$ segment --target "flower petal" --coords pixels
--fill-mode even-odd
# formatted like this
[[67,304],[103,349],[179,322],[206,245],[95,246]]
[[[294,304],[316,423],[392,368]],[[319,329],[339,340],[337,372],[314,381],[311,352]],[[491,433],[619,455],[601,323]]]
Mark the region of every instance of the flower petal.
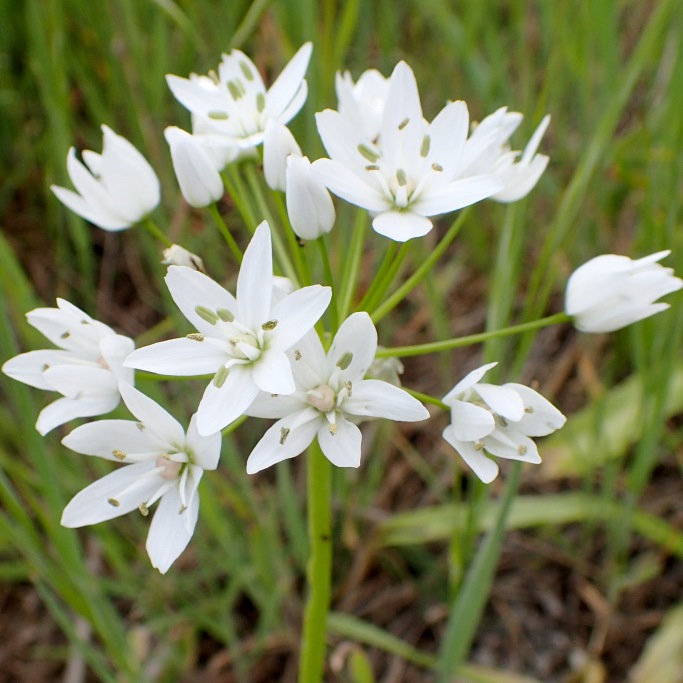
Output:
[[269,224],[264,220],[256,229],[255,233],[244,254],[237,281],[237,291],[238,321],[254,330],[258,330],[262,324],[268,321],[270,312],[273,282],[271,234]]
[[327,159],[319,159],[312,163],[312,170],[322,183],[333,193],[346,201],[371,211],[385,211],[393,205],[381,190],[379,185],[372,181],[371,173],[376,171],[365,171],[368,175],[366,179],[335,160]]
[[273,394],[290,394],[294,392],[296,388],[289,359],[285,353],[276,349],[268,349],[262,353],[261,357],[253,365],[253,380],[260,390]]
[[311,285],[295,291],[273,306],[270,316],[277,321],[277,326],[269,335],[269,348],[283,351],[288,349],[297,342],[313,328],[328,307],[332,294],[331,288],[318,285]]
[[453,398],[458,398],[465,394],[466,391],[479,382],[479,381],[489,370],[497,365],[497,361],[492,363],[486,364],[470,372],[461,380],[454,387],[443,399],[444,402],[448,402]]
[[268,111],[271,116],[279,117],[295,96],[300,87],[307,69],[312,51],[312,42],[307,42],[302,45],[268,90],[266,97],[267,101]]
[[409,210],[402,211],[394,210],[390,210],[378,214],[373,220],[372,227],[378,233],[399,242],[405,242],[410,239],[423,236],[432,230],[433,224],[429,218]]
[[451,212],[473,204],[489,197],[503,189],[503,183],[496,175],[478,175],[457,180],[442,186],[427,185],[413,205],[414,210],[425,216],[432,216]]
[[212,470],[216,469],[219,461],[222,442],[222,436],[219,431],[206,435],[199,434],[197,427],[197,417],[196,413],[192,417],[187,431],[186,440],[186,449],[192,457],[192,461],[204,470]]
[[11,378],[39,389],[54,391],[53,387],[45,381],[44,371],[53,365],[68,364],[75,359],[78,363],[77,357],[72,352],[48,349],[50,350],[38,350],[20,354],[6,361],[2,367],[2,371]]
[[457,400],[453,400],[451,407],[451,432],[454,438],[459,441],[468,442],[473,442],[478,441],[492,432],[495,428],[495,420],[492,414],[486,409],[467,402]]
[[429,418],[429,412],[419,401],[402,389],[380,380],[362,380],[354,383],[351,390],[352,396],[344,400],[342,407],[344,412],[359,416],[367,416],[407,422],[419,421]]
[[356,312],[350,316],[342,323],[333,340],[327,358],[327,373],[329,377],[336,370],[340,370],[340,378],[341,382],[349,380],[353,382],[362,379],[374,360],[377,346],[377,332],[368,313],[364,312]]
[[336,425],[325,423],[318,428],[318,441],[324,454],[332,464],[338,467],[359,467],[361,459],[361,442],[362,438],[360,429],[354,424],[348,421],[337,412],[336,419]]
[[88,417],[105,414],[113,410],[119,404],[119,397],[118,393],[94,398],[83,398],[79,399],[61,398],[45,407],[39,414],[36,424],[37,431],[44,436],[56,427],[76,418],[83,417]]
[[136,350],[125,360],[125,366],[160,374],[168,374],[174,376],[189,376],[213,374],[229,357],[226,351],[219,346],[209,343],[207,338],[202,342],[193,339],[181,338],[157,343]]
[[514,389],[522,398],[525,409],[525,413],[522,419],[516,424],[515,428],[530,437],[545,436],[561,428],[566,423],[566,417],[549,401],[537,392],[523,384],[509,383],[504,386]]
[[488,457],[480,450],[476,450],[471,443],[458,440],[453,433],[452,426],[447,426],[442,433],[443,438],[455,449],[480,480],[485,483],[490,483],[497,477],[499,470],[498,466],[492,459]]
[[521,396],[509,386],[501,386],[483,383],[479,383],[473,388],[477,393],[491,409],[495,413],[508,420],[518,422],[524,415],[524,403]]
[[100,457],[114,462],[130,462],[129,457],[134,456],[138,458],[142,455],[152,459],[164,452],[155,439],[150,437],[149,433],[137,423],[129,420],[120,420],[102,420],[85,424],[76,428],[62,439],[62,444],[71,450],[81,454]]

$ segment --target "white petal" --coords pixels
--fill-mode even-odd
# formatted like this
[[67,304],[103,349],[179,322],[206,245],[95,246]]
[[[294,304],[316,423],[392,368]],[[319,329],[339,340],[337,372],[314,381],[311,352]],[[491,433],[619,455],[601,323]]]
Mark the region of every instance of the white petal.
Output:
[[440,186],[427,186],[413,205],[414,210],[425,216],[431,216],[454,211],[470,205],[489,197],[503,189],[503,185],[499,178],[494,175],[479,175],[465,178]]
[[354,383],[351,390],[352,396],[344,400],[342,407],[343,411],[353,415],[374,417],[407,422],[419,421],[429,418],[429,412],[419,401],[405,391],[386,382],[379,380],[363,380]]
[[[138,507],[150,497],[163,481],[159,475],[143,476],[154,468],[155,462],[145,462],[125,466],[109,474],[90,485],[77,494],[66,507],[62,515],[61,524],[66,527],[75,528],[97,523],[123,515]],[[129,492],[123,493],[124,490],[137,482],[141,483]],[[108,503],[111,498],[119,502],[118,506]]]
[[192,537],[198,516],[199,506],[199,499],[196,494],[186,510],[180,514],[182,504],[177,485],[164,494],[154,515],[147,538],[146,548],[152,564],[156,568],[163,574],[167,572],[172,564],[185,549]]
[[440,164],[444,178],[448,181],[454,176],[461,164],[461,158],[468,132],[469,124],[469,116],[466,103],[462,101],[455,101],[446,105],[429,126],[429,134],[431,139],[429,159]]
[[409,210],[402,211],[396,210],[391,210],[378,214],[373,220],[372,227],[378,233],[399,242],[404,242],[410,239],[423,236],[432,230],[433,225],[432,221],[424,216]]
[[454,388],[443,398],[443,402],[448,402],[453,398],[457,398],[464,394],[469,389],[477,383],[489,370],[497,365],[497,361],[492,363],[486,364],[472,371],[456,384]]
[[192,453],[193,462],[204,470],[212,470],[216,469],[219,461],[222,442],[222,436],[220,431],[207,435],[200,435],[197,428],[197,416],[195,413],[191,419],[186,438],[186,449]]
[[145,430],[151,432],[159,441],[182,451],[185,441],[185,432],[180,423],[155,401],[136,389],[131,385],[121,382],[119,386],[119,390],[126,405],[132,414],[145,426]]
[[277,326],[269,335],[269,348],[280,350],[287,350],[312,329],[328,307],[332,294],[331,288],[318,285],[312,285],[295,291],[276,304],[271,311],[271,318],[277,321]]
[[213,311],[224,309],[230,312],[233,316],[237,316],[237,304],[233,296],[226,290],[212,279],[193,268],[182,266],[170,266],[168,270],[165,280],[174,301],[185,317],[191,322],[195,329],[204,334],[211,335],[217,334],[217,328],[196,313],[197,305]]
[[497,414],[508,420],[518,422],[524,415],[524,403],[521,396],[509,386],[500,386],[483,383],[479,383],[473,388],[496,415]]
[[519,432],[514,429],[503,429],[499,428],[484,439],[485,449],[493,455],[503,458],[522,461],[537,464],[541,462],[536,445],[530,438]]
[[253,379],[251,366],[237,365],[231,368],[229,374],[222,387],[218,388],[211,381],[203,394],[197,413],[197,428],[200,435],[209,435],[221,430],[243,414],[257,395],[259,390]]
[[265,392],[260,392],[244,413],[252,417],[274,419],[279,419],[300,411],[310,406],[305,399],[306,394],[303,392],[298,392],[288,395],[275,395]]
[[[316,123],[320,137],[331,160],[343,168],[360,171],[369,163],[368,159],[362,155],[358,148],[365,148],[378,157],[382,156],[380,150],[364,134],[361,129],[355,126],[338,112],[328,109],[316,114]],[[325,165],[316,163],[316,167]],[[327,184],[325,178],[321,181]]]
[[318,430],[319,426],[324,419],[322,415],[314,412],[305,413],[310,419],[292,428],[294,423],[298,422],[303,411],[299,411],[284,417],[269,428],[253,450],[248,459],[246,468],[247,474],[253,474],[284,460],[297,456],[311,444]]
[[525,415],[514,427],[528,436],[533,437],[545,436],[562,427],[566,421],[566,417],[549,401],[537,392],[523,384],[509,383],[504,386],[514,389],[522,398],[525,406]]
[[253,381],[260,390],[273,394],[290,394],[294,392],[296,388],[289,359],[285,353],[276,349],[268,349],[262,353],[261,357],[253,365]]
[[[129,420],[102,420],[91,422],[78,427],[71,432],[62,440],[62,444],[75,452],[86,455],[101,457],[108,460],[118,462],[129,462],[121,458],[121,454],[128,456],[138,456],[142,454],[147,454],[151,460],[164,452],[154,438],[150,438],[149,433],[137,423]],[[114,455],[115,451],[119,453],[119,458]]]
[[51,184],[50,188],[57,198],[69,209],[89,222],[105,230],[112,231],[120,231],[129,228],[132,223],[124,218],[102,208],[95,208],[80,195],[66,188]]
[[332,464],[338,467],[359,467],[361,459],[361,433],[359,428],[354,424],[348,421],[337,412],[336,419],[336,429],[326,422],[318,428],[318,441],[324,454]]
[[268,223],[263,221],[256,229],[253,237],[245,251],[237,282],[237,292],[238,318],[239,322],[255,330],[268,321],[271,304],[273,281],[271,235]]
[[128,337],[121,335],[108,335],[100,340],[99,345],[102,359],[106,364],[116,380],[124,381],[131,385],[134,380],[134,373],[132,369],[126,368],[122,365],[135,348],[134,341]]
[[50,349],[27,352],[14,357],[3,363],[2,372],[13,379],[43,390],[54,390],[52,386],[46,382],[44,375],[45,370],[52,366],[60,364],[67,364],[76,359],[75,355],[67,351]]
[[44,374],[45,380],[51,388],[69,398],[73,399],[110,396],[118,392],[117,383],[110,371],[103,368],[86,365],[70,365],[62,364],[47,369]]
[[453,433],[451,426],[445,428],[442,434],[443,438],[454,448],[482,482],[489,484],[497,477],[499,470],[498,466],[492,459],[488,457],[480,450],[476,450],[471,443],[458,440]]
[[94,398],[78,399],[61,398],[45,407],[39,414],[36,424],[37,431],[44,436],[56,427],[78,417],[88,417],[105,414],[111,411],[118,405],[119,399],[118,391],[115,395],[111,395]]
[[269,113],[276,117],[282,113],[295,96],[300,87],[307,69],[312,50],[312,43],[307,42],[300,48],[268,90],[267,95],[267,104]]
[[287,158],[291,155],[301,157],[301,150],[294,137],[287,127],[276,119],[270,118],[266,124],[264,133],[263,152],[263,168],[266,181],[271,189],[284,192],[286,185]]
[[287,158],[285,180],[287,213],[294,232],[302,239],[313,240],[330,231],[335,223],[336,215],[332,199],[326,187],[312,170],[312,166],[307,158],[291,155]]
[[160,374],[166,374],[174,376],[189,376],[213,374],[229,357],[226,351],[215,345],[208,343],[207,338],[202,342],[184,338],[161,342],[136,350],[126,358],[125,366]]
[[459,441],[471,442],[478,441],[492,432],[495,428],[495,420],[492,414],[484,408],[474,405],[470,403],[457,400],[453,400],[451,407],[452,433],[453,437]]
[[366,312],[356,312],[347,318],[341,325],[334,338],[327,356],[327,372],[329,377],[336,369],[341,368],[340,381],[354,381],[362,379],[374,360],[377,346],[377,333],[370,317]]
[[312,163],[312,171],[326,187],[333,193],[346,201],[371,211],[385,211],[393,205],[381,190],[379,184],[373,181],[371,174],[379,171],[363,171],[368,177],[361,176],[335,160],[327,159],[319,159]]

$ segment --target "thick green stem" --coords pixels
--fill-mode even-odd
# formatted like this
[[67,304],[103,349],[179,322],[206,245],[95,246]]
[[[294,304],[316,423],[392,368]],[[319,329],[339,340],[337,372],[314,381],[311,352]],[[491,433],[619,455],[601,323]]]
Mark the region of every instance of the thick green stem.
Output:
[[310,553],[307,571],[308,593],[304,616],[299,676],[298,683],[322,683],[324,670],[327,628],[326,623],[330,605],[331,587],[332,552],[331,505],[331,465],[322,452],[316,440],[308,449],[307,470],[308,522]]
[[140,224],[156,239],[163,243],[166,247],[171,247],[173,243],[161,230],[154,222],[149,216],[146,216]]
[[416,356],[439,352],[481,343],[488,340],[522,333],[539,329],[556,324],[571,322],[572,318],[567,314],[562,312],[538,320],[520,324],[499,330],[488,331],[473,335],[441,341],[411,346],[396,347],[377,350],[376,357],[395,357]]
[[242,262],[243,255],[240,249],[219,212],[216,204],[214,203],[207,207],[212,215],[216,224],[227,243],[233,255],[239,264]]
[[334,336],[339,326],[339,322],[337,306],[337,301],[335,295],[335,285],[325,237],[324,235],[315,240],[319,249],[324,269],[326,284],[332,288],[333,292],[332,298],[329,309],[331,318],[331,332]]
[[386,277],[392,266],[398,247],[397,243],[392,241],[389,244],[381,264],[368,290],[359,304],[358,309],[360,311],[366,310],[369,302],[374,301],[376,291],[382,286],[383,281]]
[[351,306],[351,302],[356,288],[363,251],[364,243],[365,231],[367,223],[367,212],[358,210],[357,212],[350,245],[341,281],[341,291],[339,297],[339,318],[343,321],[346,317]]

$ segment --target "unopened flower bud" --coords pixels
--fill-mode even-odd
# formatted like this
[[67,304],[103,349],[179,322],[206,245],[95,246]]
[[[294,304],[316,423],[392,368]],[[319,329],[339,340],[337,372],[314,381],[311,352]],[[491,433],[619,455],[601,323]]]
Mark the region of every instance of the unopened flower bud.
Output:
[[264,137],[263,154],[264,173],[266,181],[271,189],[284,192],[286,188],[286,179],[287,159],[290,154],[301,156],[301,150],[293,135],[285,125],[275,119],[270,119],[266,125]]
[[205,269],[202,259],[179,245],[175,244],[163,251],[163,260],[160,262],[164,265],[177,265],[190,267],[200,272],[205,273]]
[[286,187],[286,203],[288,215],[294,232],[301,238],[307,240],[315,239],[328,232],[332,229],[336,216],[334,206],[328,190],[316,177],[311,168],[311,164],[308,158],[290,155],[287,160]]

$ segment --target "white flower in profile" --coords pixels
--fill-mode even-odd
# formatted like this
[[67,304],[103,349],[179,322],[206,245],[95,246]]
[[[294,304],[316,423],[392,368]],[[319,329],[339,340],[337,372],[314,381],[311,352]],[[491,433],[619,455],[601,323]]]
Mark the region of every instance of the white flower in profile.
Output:
[[107,231],[120,231],[138,223],[158,205],[160,198],[160,188],[159,181],[151,166],[137,149],[124,138],[116,134],[107,126],[103,125],[103,150],[102,155],[86,149],[82,155],[84,163],[77,159],[75,149],[70,147],[67,157],[67,169],[76,192],[52,184],[51,189],[60,201],[73,211],[88,221]]
[[205,272],[204,262],[200,257],[181,246],[173,243],[171,246],[163,250],[163,260],[160,262],[164,265],[180,265],[190,267],[201,272]]
[[522,113],[508,112],[504,106],[487,117],[475,128],[465,145],[460,173],[464,176],[473,174],[494,173],[503,184],[503,188],[491,196],[493,200],[504,203],[514,202],[524,197],[534,188],[547,166],[550,157],[536,153],[550,122],[550,116],[546,115],[536,129],[522,153],[511,150],[508,141],[523,119]]
[[370,69],[363,72],[355,84],[348,70],[342,73],[337,71],[335,82],[339,113],[362,132],[368,140],[375,141],[379,137],[390,81],[375,69]]
[[108,326],[92,318],[75,306],[58,297],[57,308],[38,308],[26,314],[28,322],[59,348],[26,352],[10,359],[3,365],[2,370],[9,377],[37,388],[60,393],[64,396],[44,408],[39,415],[35,428],[43,435],[72,419],[100,415],[110,412],[118,405],[120,397],[118,387],[119,379],[132,384],[134,377],[133,370],[123,367],[124,360],[134,348],[134,343],[130,338],[117,334]]
[[302,288],[288,295],[274,285],[270,228],[265,221],[257,229],[245,253],[238,277],[236,298],[207,276],[191,268],[180,266],[169,266],[166,282],[175,303],[197,331],[184,338],[161,342],[137,350],[126,359],[126,366],[176,376],[215,375],[205,391],[197,412],[197,426],[200,434],[206,435],[222,429],[243,414],[260,390],[278,394],[289,394],[296,391],[290,361],[285,352],[308,332],[323,314],[331,299],[331,288],[317,285]]
[[308,158],[291,154],[287,159],[286,180],[286,204],[288,216],[292,227],[297,236],[305,240],[313,240],[331,231],[336,219],[336,215],[332,199],[326,187],[317,177]]
[[562,427],[566,420],[563,414],[548,401],[535,391],[521,384],[509,383],[499,386],[480,382],[486,372],[498,363],[490,363],[471,372],[454,387],[442,400],[451,407],[451,424],[443,430],[443,438],[452,445],[479,478],[485,483],[489,483],[495,479],[499,470],[498,465],[485,454],[532,463],[541,463],[536,445],[530,437],[545,436]]
[[462,178],[458,173],[468,130],[469,115],[464,102],[450,102],[430,124],[424,120],[414,74],[407,64],[400,62],[392,72],[377,145],[337,111],[327,110],[316,115],[318,130],[330,159],[319,159],[313,165],[316,174],[329,190],[343,199],[366,209],[374,215],[372,226],[376,232],[401,242],[424,235],[432,229],[430,217],[459,209],[489,197],[503,188],[502,182],[492,173]]
[[266,182],[271,189],[286,192],[286,178],[287,160],[290,155],[301,156],[301,150],[293,135],[286,126],[275,119],[270,119],[266,124],[263,148],[263,166]]
[[229,55],[223,55],[217,74],[206,77],[192,74],[188,80],[171,74],[165,78],[175,98],[193,114],[193,132],[222,136],[226,142],[246,150],[262,143],[267,122],[272,118],[284,124],[288,123],[298,112],[306,100],[307,86],[304,76],[310,59],[312,48],[311,43],[305,43],[293,57],[277,79],[267,91],[256,66],[245,54],[238,50],[232,50]]
[[224,195],[224,187],[218,168],[212,159],[202,146],[197,138],[178,127],[173,126],[165,128],[164,135],[169,145],[174,169],[183,196],[188,204],[196,208],[203,208],[218,201]]
[[399,421],[418,421],[428,418],[429,414],[422,404],[405,391],[383,381],[364,378],[374,358],[377,346],[377,333],[369,315],[363,311],[351,315],[340,327],[326,355],[318,335],[313,331],[294,345],[290,351],[297,391],[288,396],[261,393],[247,411],[249,416],[280,419],[270,427],[251,453],[247,462],[247,473],[254,473],[281,461],[299,455],[317,437],[323,453],[335,465],[341,467],[359,467],[361,455],[361,432],[355,422],[368,418],[384,418]]
[[120,516],[137,508],[146,517],[155,501],[159,504],[150,526],[146,547],[153,566],[164,574],[184,550],[193,535],[199,511],[198,485],[204,471],[216,469],[220,455],[221,433],[203,436],[198,433],[194,415],[186,434],[180,424],[157,403],[127,384],[121,383],[120,392],[129,410],[140,421],[120,420],[102,420],[78,427],[61,441],[72,451],[121,463],[123,467],[88,486],[74,497],[65,508],[61,521],[62,525],[73,528],[94,524]]
[[593,258],[573,272],[567,283],[565,307],[566,313],[571,316],[577,329],[590,333],[605,333],[617,330],[667,309],[669,304],[655,303],[658,298],[683,288],[683,280],[675,276],[672,269],[661,266],[658,261],[669,255],[670,251],[666,250],[635,260],[619,255],[608,254]]

